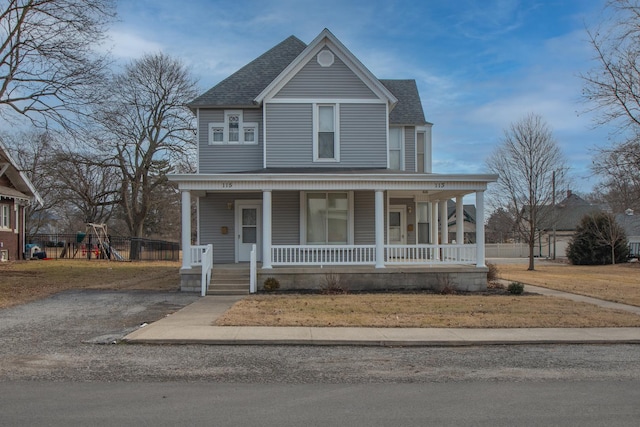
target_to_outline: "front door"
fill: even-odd
[[[393,245],[406,245],[406,206],[390,206],[388,213],[388,244]]]
[[[251,201],[236,201],[236,205],[235,209],[236,215],[235,227],[237,236],[236,245],[236,262],[246,262],[250,261],[250,253],[252,249],[252,245],[256,243],[257,253],[257,260],[261,260],[261,224],[262,220],[261,213],[261,204]]]

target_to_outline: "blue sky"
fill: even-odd
[[[122,61],[138,58],[144,53],[163,52],[179,58],[190,67],[203,92],[292,34],[309,44],[326,26],[379,78],[416,79],[427,120],[433,123],[434,173],[485,173],[484,161],[501,139],[504,129],[530,112],[540,114],[550,126],[571,167],[575,180],[574,191],[589,192],[597,180],[589,176],[588,167],[592,160],[594,147],[607,145],[609,128],[594,128],[592,119],[580,101],[582,82],[579,76],[593,66],[585,28],[597,23],[603,12],[604,0],[477,0],[435,1],[324,0],[320,2],[288,0],[232,1],[202,0],[121,0],[118,7],[119,19],[111,33],[113,54]]]

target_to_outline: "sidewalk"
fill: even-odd
[[[437,328],[384,328],[278,327],[226,327],[212,326],[215,320],[243,296],[206,296],[171,315],[135,331],[123,339],[128,343],[163,344],[265,345],[344,345],[367,346],[460,346],[514,344],[551,344],[556,343],[583,344],[640,343],[640,328],[511,328],[489,329]],[[526,284],[527,291],[590,303],[609,308],[623,309],[640,315],[640,308],[557,291]]]

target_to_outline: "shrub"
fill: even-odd
[[[279,281],[276,278],[272,277],[268,277],[263,283],[265,292],[266,291],[273,291],[279,289],[280,285]]]
[[[348,294],[348,288],[342,284],[341,276],[336,273],[326,273],[324,280],[324,284],[321,288],[321,293],[328,295],[339,294]]]
[[[489,282],[493,282],[497,280],[499,271],[497,265],[492,263],[486,263],[487,269],[488,267],[487,277],[487,281]]]
[[[567,255],[571,263],[575,265],[599,265],[626,262],[629,254],[629,249],[627,240],[624,231],[617,223],[613,215],[604,212],[585,215],[581,220],[568,246]]]
[[[508,285],[507,290],[510,293],[516,295],[521,295],[524,291],[524,284],[523,284],[519,282],[513,282]]]

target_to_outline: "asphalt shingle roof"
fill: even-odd
[[[308,46],[293,35],[286,39],[245,66],[191,102],[189,106],[193,108],[202,107],[255,106],[254,99]]]
[[[300,55],[307,45],[294,36],[290,36],[286,39],[248,64],[243,67],[188,104],[191,108],[206,107],[255,107],[254,100],[284,69]],[[424,125],[426,122],[415,80],[379,80],[399,101],[390,114],[390,124],[419,125]]]
[[[391,111],[389,119],[391,124],[418,125],[423,125],[426,123],[422,106],[415,80],[392,80],[384,79],[379,81],[398,99],[398,102],[393,110]]]

